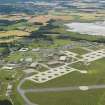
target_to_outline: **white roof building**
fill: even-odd
[[[14,67],[7,66],[3,66],[2,69],[12,70],[13,68]]]
[[[68,56],[60,56],[59,60],[61,61],[65,61],[67,57]]]
[[[8,84],[7,90],[8,90],[12,89],[12,85]]]
[[[28,62],[32,62],[32,58],[26,58],[25,61]]]
[[[37,52],[41,49],[39,48],[35,48],[31,50],[34,52]]]
[[[32,62],[34,63],[31,63],[30,67],[35,67],[39,64],[36,62]]]
[[[23,52],[29,51],[28,50],[28,48],[22,48],[18,51]]]

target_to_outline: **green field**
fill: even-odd
[[[105,84],[105,64],[104,66],[105,59],[102,59],[95,61],[91,63],[91,64],[87,66],[80,62],[72,65],[71,66],[81,70],[86,70],[89,72],[86,74],[81,74],[78,72],[76,72],[76,71],[61,77],[57,78],[53,80],[51,80],[45,83],[39,84],[30,81],[26,81],[22,86],[23,89],[38,88],[47,88],[62,87],[75,86],[79,86],[94,85]],[[83,91],[77,91],[61,92],[56,93],[58,92],[49,93],[51,92],[35,93],[26,93],[26,95],[31,101],[39,104],[40,105],[73,105],[103,105],[105,96],[105,89],[100,89],[98,90],[90,90],[82,92]]]
[[[29,51],[24,52],[16,51],[16,52],[9,55],[9,56],[5,58],[6,61],[13,62],[20,62],[21,59],[25,59],[24,60],[28,58],[32,58],[34,60],[40,57],[38,53],[32,52],[31,50]]]
[[[17,92],[16,88],[19,81],[18,79],[24,74],[22,72],[18,70],[18,72],[14,70],[13,71],[5,70],[0,70],[0,84],[1,82],[0,87],[0,100],[8,99],[10,98],[6,96],[6,95],[8,84],[8,83],[12,82],[10,83],[14,83],[13,86],[11,97],[12,101],[13,99],[14,105],[22,105],[23,101],[23,100]],[[15,75],[14,79],[13,76],[13,75]]]
[[[95,61],[91,64],[87,66],[79,62],[79,63],[73,65],[71,66],[76,68],[77,69],[82,70],[86,70],[89,72],[86,74],[82,74],[76,71],[63,76],[55,79],[53,80],[51,80],[45,83],[39,84],[29,81],[27,81],[23,84],[22,88],[26,89],[29,88],[44,87],[58,87],[71,86],[86,85],[98,84],[102,84],[105,83],[105,64],[104,66],[105,59],[100,59],[102,60]]]
[[[84,50],[84,49],[80,47],[77,47],[70,50],[70,51],[78,54],[81,55],[88,53],[90,51]]]
[[[56,48],[61,47],[66,45],[71,44],[71,40],[69,39],[67,40],[63,39],[59,39],[53,38],[53,39],[52,43],[50,43],[46,40],[33,41],[33,42],[28,45],[28,46],[30,49],[35,48],[39,48],[37,47],[44,48],[50,48],[48,49],[52,48]]]
[[[105,101],[104,98],[105,100],[105,89],[101,89],[103,90],[94,90],[82,92],[83,91],[78,91],[62,92],[55,92],[49,93],[51,92],[45,93],[28,93],[26,94],[29,99],[34,103],[38,104],[39,105],[104,105]]]

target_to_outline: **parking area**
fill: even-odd
[[[90,53],[88,53],[84,55],[82,55],[83,59],[83,61],[89,62],[97,60],[102,58],[105,57],[105,49],[101,49],[101,50],[94,51]]]
[[[40,83],[46,82],[53,79],[64,75],[74,71],[78,71],[79,70],[66,66],[63,66],[53,69],[40,73],[39,73],[28,78],[26,78],[35,82]]]
[[[43,83],[56,78],[59,77],[60,77],[66,74],[70,73],[74,71],[77,71],[83,74],[87,73],[87,72],[85,69],[84,71],[80,70],[70,67],[71,64],[77,62],[81,61],[88,62],[94,61],[102,58],[105,57],[105,49],[100,49],[102,50],[93,51],[86,54],[82,55],[82,59],[81,57],[80,59],[76,57],[78,54],[67,51],[62,51],[63,54],[69,58],[69,57],[73,58],[77,58],[75,62],[72,62],[74,61],[67,63],[65,60],[64,64],[58,67],[52,68],[50,66],[49,70],[42,72],[37,73],[39,74],[31,75],[33,76],[26,78],[29,80],[33,81],[37,83]]]

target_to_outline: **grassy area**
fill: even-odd
[[[14,105],[24,105],[25,104],[23,99],[17,91],[17,86],[19,82],[20,81],[16,81],[14,85],[13,92],[13,94],[11,96],[12,102],[13,100]],[[20,73],[20,75],[21,75],[21,74]]]
[[[69,40],[57,39],[55,39],[53,44],[48,47],[52,48],[56,48],[59,47],[70,44],[72,42]]]
[[[96,42],[100,41],[100,42],[105,40],[105,37],[103,36],[98,36],[92,35],[82,34],[74,32],[66,32],[66,33],[71,39],[72,40],[78,40],[76,41],[81,40],[94,41],[92,42],[98,41]]]
[[[11,62],[18,61],[16,62],[20,61],[20,59],[24,57],[23,55],[25,54],[18,52],[15,53],[11,54],[6,58],[4,59],[7,61]]]
[[[49,43],[49,42],[45,40],[44,42],[44,40],[36,41],[33,42],[28,45],[28,46],[30,49],[35,48],[39,48],[37,47],[44,48],[56,48],[61,47],[66,45],[71,44],[71,40],[69,38],[68,40],[62,39],[55,39],[55,37],[52,43]]]
[[[75,86],[90,85],[101,84],[105,84],[105,65],[104,66],[105,59],[101,59],[93,62],[89,65],[87,66],[80,62],[72,65],[72,67],[74,67],[81,70],[86,70],[89,72],[86,74],[81,74],[78,72],[74,72],[61,77],[55,79],[47,82],[46,83],[38,84],[30,81],[26,81],[22,86],[22,88],[26,89],[35,88],[43,88],[58,87]],[[37,104],[42,105],[75,105],[103,105],[105,102],[104,100],[105,96],[105,89],[101,89],[97,90],[92,90],[81,92],[83,91],[79,91],[61,92],[57,92],[33,93],[26,93],[26,95],[29,99],[31,101]]]
[[[71,86],[86,85],[98,84],[102,84],[105,83],[105,69],[104,71],[105,65],[104,66],[105,59],[101,59],[101,60],[96,61],[91,64],[87,66],[81,63],[79,63],[72,65],[72,67],[82,70],[86,70],[89,72],[86,74],[79,74],[81,73],[77,72],[76,71],[71,73],[55,79],[47,82],[46,83],[38,84],[30,81],[26,81],[23,85],[22,88],[30,88],[43,87],[41,88],[46,87],[60,87]]]
[[[105,101],[104,99],[105,97],[105,89],[101,89],[103,90],[94,90],[82,92],[83,91],[78,91],[62,92],[53,92],[49,93],[51,92],[45,93],[28,93],[26,94],[27,96],[30,100],[30,101],[35,103],[39,105],[104,105]]]
[[[82,55],[88,53],[88,51],[84,49],[81,48],[81,47],[77,47],[70,50],[71,51],[80,55]]]
[[[6,95],[8,84],[8,83],[12,82],[10,83],[13,83],[13,87],[12,91],[11,98],[14,104],[15,105],[23,105],[23,100],[18,93],[16,89],[19,81],[18,79],[24,75],[22,71],[18,70],[11,70],[13,71],[7,70],[0,70],[0,83],[1,81],[0,88],[0,100],[8,99],[8,97]],[[13,75],[15,75],[14,79],[13,76]]]
[[[0,47],[0,53],[1,55],[8,52],[8,48],[4,47]]]
[[[40,55],[38,53],[32,52],[31,50],[29,51],[24,52],[16,51],[15,53],[11,53],[8,57],[5,58],[6,61],[11,62],[16,62],[14,61],[18,62],[22,59],[24,59],[24,60],[28,58],[32,58],[34,60],[40,58]]]

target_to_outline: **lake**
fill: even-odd
[[[94,35],[98,35],[105,36],[105,22],[101,23],[102,22],[92,23],[82,23],[78,22],[75,22],[71,23],[65,25],[68,27],[67,31],[77,32],[83,34]]]

